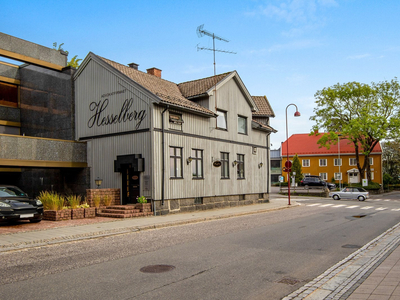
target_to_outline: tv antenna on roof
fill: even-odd
[[[219,52],[232,54],[236,54],[236,52],[215,49],[215,39],[220,40],[225,42],[229,42],[229,40],[228,40],[216,35],[215,34],[203,29],[204,25],[203,23],[202,25],[198,26],[196,31],[199,38],[204,36],[205,35],[209,36],[213,38],[213,46],[212,50],[211,48],[199,47],[197,44],[197,50],[208,50],[213,51],[214,65],[214,69],[215,89],[215,106],[217,110],[216,93],[216,67],[215,52]]]

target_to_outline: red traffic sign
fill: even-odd
[[[289,168],[284,167],[283,170],[283,172],[291,172],[292,170],[293,169]]]
[[[290,169],[292,166],[292,162],[290,161],[286,161],[285,163],[285,167]]]

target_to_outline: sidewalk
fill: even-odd
[[[347,299],[351,300],[360,299],[400,299],[400,235],[400,223],[399,223],[310,282],[283,299],[288,300],[296,300]],[[291,205],[287,206],[287,196],[273,195],[273,199],[268,203],[234,207],[228,208],[167,215],[163,216],[110,220],[77,226],[61,227],[15,233],[2,234],[0,229],[0,253],[5,252],[66,242],[96,238],[144,230],[206,221],[296,207],[296,197],[292,198]]]

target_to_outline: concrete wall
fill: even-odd
[[[65,52],[64,54],[57,50],[46,47],[27,41],[8,35],[4,33],[0,32],[0,50],[4,50],[3,55],[7,57],[8,52],[10,52],[19,55],[21,61],[31,62],[33,61],[29,61],[23,60],[24,58],[28,59],[30,58],[51,64],[58,65],[64,68],[67,64],[67,56]]]

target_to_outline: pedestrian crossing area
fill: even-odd
[[[301,198],[295,200],[298,202],[303,202],[303,205],[310,207],[332,208],[342,208],[349,209],[349,210],[358,208],[359,209],[367,211],[369,210],[382,211],[400,211],[400,208],[379,207],[370,205],[367,204],[369,203],[373,204],[381,202],[381,203],[388,202],[399,202],[398,200],[376,199],[368,199],[367,202],[361,202],[360,204],[350,203],[340,203],[336,204],[330,203],[325,203],[321,202],[315,203],[306,203],[311,199],[299,199]]]

